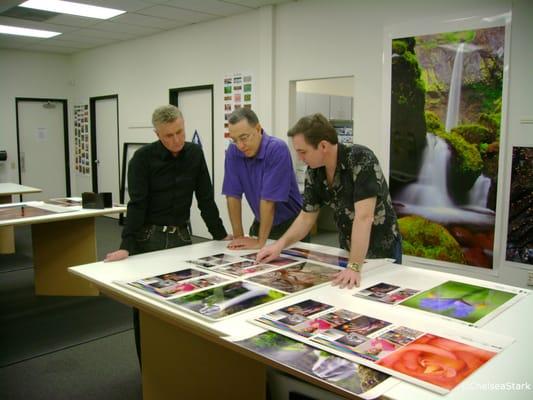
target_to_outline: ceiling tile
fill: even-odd
[[[79,41],[66,40],[60,39],[63,35],[58,37],[58,39],[55,38],[47,39],[47,43],[58,46],[59,47],[67,47],[83,49],[87,49],[96,46],[95,44],[79,42]]]
[[[152,4],[145,1],[137,0],[74,0],[77,2],[92,5],[117,9],[129,12],[134,12],[141,9],[151,6]]]
[[[115,39],[109,38],[98,37],[85,35],[80,35],[75,32],[73,33],[68,33],[60,36],[61,40],[68,40],[76,42],[87,43],[91,44],[100,45],[108,44],[111,42],[116,41]]]
[[[215,15],[197,12],[174,7],[163,6],[161,5],[157,5],[143,10],[138,12],[139,14],[152,16],[155,17],[166,18],[184,22],[195,23],[215,19],[216,17]]]
[[[296,0],[229,0],[229,2],[245,6],[256,8],[267,5],[272,5],[290,2],[291,1],[295,2]]]
[[[186,25],[183,21],[178,21],[150,16],[133,13],[128,13],[115,17],[109,21],[114,22],[118,22],[127,24],[138,25],[148,27],[156,28],[165,30],[168,29],[172,29],[176,27]]]
[[[216,0],[170,0],[165,5],[173,6],[185,9],[221,16],[227,16],[240,13],[251,10],[252,8]]]
[[[40,44],[37,44],[26,46],[22,49],[24,50],[28,50],[46,52],[58,53],[71,54],[80,51],[80,49],[75,48],[61,47],[48,45],[44,43]]]
[[[15,18],[0,16],[0,24],[2,24],[20,27],[35,29],[48,30],[50,31],[61,32],[61,33],[76,30],[76,28],[44,22],[29,21]]]
[[[71,15],[62,14],[51,18],[46,22],[50,23],[75,27],[79,28],[86,27],[96,24],[101,21],[97,19],[77,16]]]
[[[119,40],[127,40],[136,36],[128,33],[120,32],[114,32],[92,29],[81,29],[75,32],[78,35],[87,35],[87,36]]]
[[[11,35],[4,34],[0,34],[0,47],[16,48],[34,43],[39,42],[40,38],[34,38],[26,37]]]
[[[136,25],[127,24],[116,22],[105,21],[91,27],[91,29],[96,29],[104,31],[113,32],[119,32],[128,33],[136,35],[150,35],[164,31],[161,29],[153,28]]]

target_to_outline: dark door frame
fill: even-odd
[[[212,142],[211,151],[211,157],[212,161],[211,172],[212,185],[214,189],[215,178],[215,174],[214,137],[214,84],[209,84],[207,85],[192,86],[186,87],[169,89],[169,104],[176,105],[179,109],[179,94],[183,92],[187,92],[203,90],[207,89],[211,91],[211,119],[212,125],[211,138]],[[186,116],[184,118],[186,121]]]
[[[90,129],[91,145],[90,143],[91,151],[91,166],[92,188],[93,192],[98,193],[98,183],[97,152],[96,123],[96,117],[95,106],[97,101],[108,99],[116,99],[117,127],[117,171],[120,179],[120,146],[119,148],[120,141],[119,118],[119,103],[118,94],[104,96],[90,97]],[[120,186],[120,182],[118,182],[119,188]]]
[[[17,150],[18,173],[19,184],[22,184],[20,158],[20,140],[19,117],[19,102],[58,102],[62,104],[63,110],[63,119],[64,141],[65,174],[66,190],[67,197],[71,196],[70,166],[69,138],[68,119],[68,102],[66,99],[46,98],[39,98],[15,97],[16,119]],[[22,202],[22,195],[19,196]]]

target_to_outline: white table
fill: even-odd
[[[12,203],[12,195],[41,192],[42,190],[37,188],[11,183],[0,183],[0,204]],[[15,251],[15,247],[14,228],[11,226],[2,226],[0,229],[0,254],[13,254]]]
[[[365,312],[378,311],[390,306],[352,297],[356,289],[343,290],[327,285],[306,292],[218,322],[209,323],[197,317],[115,283],[115,281],[131,281],[192,266],[182,261],[222,252],[240,254],[245,252],[229,252],[225,247],[227,243],[213,241],[180,248],[139,255],[111,264],[102,262],[69,268],[71,272],[91,282],[104,293],[117,300],[140,309],[141,322],[143,398],[147,400],[173,397],[179,393],[182,398],[264,399],[265,365],[275,367],[337,394],[350,398],[356,398],[328,384],[308,376],[297,374],[292,370],[241,348],[220,337],[220,333],[236,337],[247,337],[264,331],[246,321],[268,312],[310,297],[325,302],[334,302],[348,308],[352,306],[363,307]],[[533,368],[529,367],[533,356],[533,325],[529,319],[533,305],[533,296],[529,295],[490,321],[481,329],[513,337],[515,342],[445,396],[446,400],[467,399],[532,399],[532,391],[491,391],[482,388],[491,383],[533,383]],[[480,285],[488,282],[447,273],[389,264],[364,273],[361,286],[366,287],[383,281],[407,287],[437,284],[447,280],[455,280]],[[440,395],[409,383],[401,382],[384,394],[393,399],[443,399]],[[319,245],[300,244],[300,246],[340,255],[345,254],[340,250]],[[406,310],[410,317],[429,322],[435,317],[413,310]]]
[[[95,225],[95,217],[110,214],[122,213],[126,211],[126,207],[116,206],[111,208],[101,209],[81,209],[81,207],[72,207],[70,211],[31,217],[0,220],[0,227],[12,227],[18,225],[31,225],[33,252],[33,262],[35,277],[35,294],[40,295],[98,295],[98,290],[86,281],[68,273],[67,267],[97,261]],[[42,205],[44,202],[28,202],[22,203],[3,204],[1,208],[19,205]]]

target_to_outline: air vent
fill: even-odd
[[[21,7],[14,7],[1,13],[0,12],[0,16],[2,16],[32,21],[41,22],[47,21],[49,19],[60,14],[57,13],[27,8]]]

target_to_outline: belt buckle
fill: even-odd
[[[170,234],[174,234],[177,230],[177,227],[175,226],[163,226],[162,232]]]

